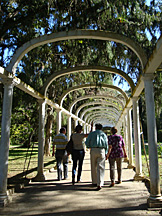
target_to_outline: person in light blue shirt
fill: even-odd
[[[90,153],[91,165],[91,169],[92,185],[97,186],[97,190],[100,190],[104,184],[105,165],[106,153],[107,155],[108,149],[108,141],[107,136],[102,130],[102,125],[100,124],[96,124],[95,126],[96,130],[90,133],[87,138],[85,143],[87,147],[91,149]]]

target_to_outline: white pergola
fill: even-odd
[[[66,97],[69,93],[80,89],[91,88],[95,88],[96,86],[97,85],[93,83],[89,83],[91,84],[88,84],[72,87],[65,91],[61,96],[58,103],[61,107],[63,104],[63,102]],[[116,86],[110,85],[103,83],[102,84],[101,88],[107,89],[114,90],[117,92],[121,93],[121,95],[125,98],[126,102],[128,100],[128,96],[127,95],[123,90]]]
[[[118,98],[108,97],[113,101],[117,101],[123,109],[116,126],[120,129],[120,123],[126,120],[127,138],[129,150],[129,166],[133,165],[132,154],[132,127],[131,110],[133,110],[134,133],[135,151],[135,159],[136,173],[134,179],[140,181],[143,177],[142,173],[141,152],[139,117],[138,98],[142,91],[145,90],[145,94],[147,118],[148,141],[149,149],[150,175],[150,196],[148,200],[148,207],[162,207],[162,200],[160,188],[160,181],[157,148],[157,140],[155,114],[154,99],[153,84],[154,72],[159,69],[162,62],[162,35],[157,43],[156,47],[149,60],[147,58],[142,48],[128,37],[111,32],[88,30],[77,30],[73,31],[54,33],[35,38],[26,43],[18,49],[13,56],[12,59],[7,68],[0,67],[0,78],[4,85],[3,110],[2,115],[1,132],[0,155],[0,205],[4,205],[8,201],[7,188],[8,156],[9,150],[10,126],[12,109],[13,87],[15,86],[29,94],[38,100],[40,108],[39,111],[39,134],[38,141],[39,145],[38,150],[38,167],[36,179],[39,181],[44,181],[45,177],[43,171],[44,135],[45,104],[48,104],[56,109],[58,113],[57,128],[60,128],[60,117],[62,112],[68,115],[68,132],[70,135],[71,121],[72,117],[83,124],[90,125],[81,119],[76,115],[72,113],[73,106],[80,100],[76,100],[71,106],[69,111],[47,98],[47,92],[50,85],[55,79],[61,76],[75,72],[84,71],[84,68],[69,68],[65,71],[54,73],[50,76],[44,84],[41,92],[36,91],[28,85],[23,82],[15,76],[16,69],[20,61],[26,53],[38,46],[45,44],[64,40],[77,39],[88,39],[107,40],[112,41],[126,45],[128,47],[136,54],[140,61],[142,66],[142,73],[136,86],[134,87],[133,81],[127,77],[120,71],[116,69],[101,68],[96,69],[94,66],[94,70],[104,70],[107,72],[119,74],[127,80],[132,89],[132,93],[125,103],[121,102]],[[102,120],[102,118],[93,116],[94,121]],[[97,98],[107,98],[101,95]],[[85,68],[86,72],[89,68]]]

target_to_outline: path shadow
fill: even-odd
[[[91,182],[76,183],[75,185],[71,185],[73,184],[70,182],[60,182],[60,184],[57,180],[57,182],[53,181],[47,181],[38,183],[35,182],[30,184],[26,187],[17,191],[17,193],[30,193],[34,194],[36,190],[37,194],[46,191],[65,191],[71,191],[75,190],[82,191],[94,191],[96,190],[96,186],[94,187]]]
[[[139,213],[138,215],[138,211],[145,210],[147,210],[147,205],[145,204],[141,204],[143,205],[127,207],[119,208],[107,208],[103,209],[87,210],[81,210],[80,208],[80,211],[69,211],[65,212],[51,213],[33,214],[24,214],[27,216],[102,216],[133,216],[131,215],[137,216],[142,214]]]

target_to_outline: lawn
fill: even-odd
[[[148,161],[148,165],[149,163],[148,147],[148,144],[145,144],[145,148],[146,156],[144,152],[143,145],[142,147],[142,151],[141,149],[142,155],[142,169],[143,175],[149,178],[149,173],[147,165],[147,162]],[[158,146],[158,158],[159,166],[160,180],[161,190],[162,188],[162,143],[159,143]],[[135,160],[135,154],[134,156],[134,162]],[[147,159],[147,160],[146,162],[146,157]]]
[[[31,146],[29,149],[20,147],[10,147],[9,154],[8,174],[8,183],[10,184],[22,182],[25,178],[30,179],[35,177],[37,173],[38,153],[38,146],[39,145],[35,144],[33,150]],[[46,171],[56,166],[56,164],[55,157],[50,156],[48,157],[44,156],[44,171]],[[149,177],[149,175],[145,156],[142,150],[142,169],[144,176]],[[160,154],[159,156],[159,160],[160,178],[160,182],[162,188],[162,158]],[[149,158],[147,154],[147,158],[149,161]],[[148,155],[147,147],[146,151]],[[134,158],[135,160],[135,155]]]
[[[9,152],[8,174],[8,181],[9,185],[15,183],[23,182],[24,179],[30,179],[35,177],[37,173],[38,155],[38,146],[36,143],[33,148],[31,146],[29,149],[20,147],[15,147],[11,146]],[[56,166],[56,164],[55,157],[50,156],[48,157],[44,156],[44,172]]]
[[[149,174],[146,161],[144,154],[142,157],[142,171],[144,175],[144,176],[149,177]],[[160,183],[162,189],[162,157],[160,157],[158,159],[159,165],[160,179]],[[149,158],[148,156],[147,158]]]

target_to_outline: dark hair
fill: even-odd
[[[77,125],[75,129],[75,130],[77,133],[81,131],[82,130],[82,126],[81,125]]]
[[[117,134],[117,128],[116,127],[112,127],[111,129],[111,133],[114,135],[116,132]]]
[[[102,125],[100,124],[95,124],[96,129],[101,130],[102,129]]]
[[[60,130],[60,133],[62,133],[66,131],[66,128],[62,127]]]

